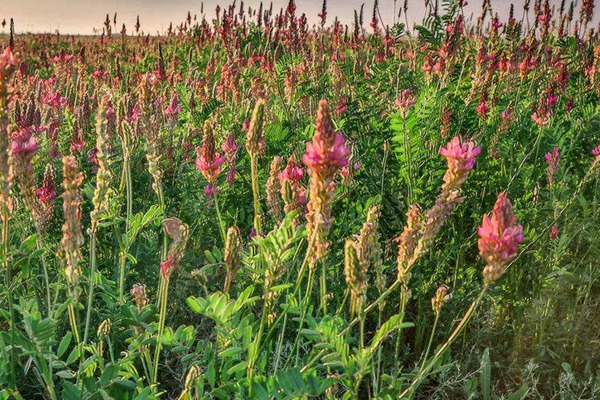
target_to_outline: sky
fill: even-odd
[[[129,32],[132,32],[138,14],[140,18],[141,28],[146,33],[154,34],[158,31],[164,32],[172,21],[175,27],[184,20],[188,11],[200,17],[201,0],[0,0],[0,20],[14,18],[16,32],[59,32],[63,34],[93,34],[95,28],[101,31],[107,12],[111,19],[116,11],[118,30],[124,22]],[[374,0],[328,0],[328,17],[338,16],[344,23],[350,24],[353,20],[353,10],[359,8],[365,2],[365,25],[368,25]],[[297,14],[306,13],[310,23],[316,23],[322,4],[322,0],[296,0]],[[421,21],[424,10],[424,0],[409,0],[409,22]],[[392,24],[394,0],[380,0],[380,14],[386,24]],[[209,18],[213,18],[216,4],[227,5],[230,1],[204,0],[204,11]],[[503,16],[507,15],[510,1],[492,0],[493,9]],[[478,14],[483,0],[469,0],[469,10]],[[273,0],[274,10],[278,10],[287,4],[287,0]],[[245,7],[257,8],[260,0],[244,0]],[[522,10],[523,0],[514,0],[516,10]],[[401,7],[405,0],[397,0],[397,7]],[[8,23],[3,32],[8,32]],[[553,0],[552,4],[560,1]]]

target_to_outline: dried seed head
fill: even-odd
[[[137,307],[139,313],[149,302],[146,291],[146,285],[139,283],[132,285],[131,294]]]
[[[418,243],[420,236],[422,221],[422,212],[418,205],[412,204],[406,214],[407,218],[403,233],[395,239],[398,243],[397,268],[398,270],[398,280],[404,284],[407,284],[410,279],[410,270],[412,266],[411,261],[414,257],[414,253]]]
[[[110,335],[111,323],[110,319],[106,319],[101,322],[101,323],[98,328],[97,333],[97,338],[102,339]]]
[[[96,182],[96,186],[93,198],[93,202],[94,208],[91,213],[91,230],[96,231],[101,214],[108,211],[110,190],[110,183],[112,176],[109,164],[109,151],[110,145],[108,131],[108,116],[109,110],[112,110],[110,103],[110,95],[107,93],[102,96],[98,111],[96,118],[96,157],[97,163]]]
[[[241,264],[242,250],[243,244],[239,228],[235,227],[230,227],[227,232],[224,255],[224,261],[226,268],[226,277],[224,285],[223,292],[226,293],[229,291],[231,284]]]
[[[61,242],[61,247],[66,261],[65,270],[69,286],[73,289],[77,286],[80,274],[79,262],[81,258],[81,248],[84,242],[81,223],[81,206],[82,200],[80,189],[83,182],[83,174],[79,171],[77,162],[75,156],[66,156],[62,158],[63,164],[63,203],[64,223],[62,228],[63,236]]]
[[[188,226],[176,218],[173,217],[164,219],[162,225],[165,232],[172,240],[166,259],[160,264],[160,272],[163,278],[168,280],[172,274],[179,266],[180,261],[183,257],[185,248],[189,234],[189,230]]]
[[[249,154],[253,157],[255,157],[264,153],[265,146],[264,129],[265,99],[259,99],[256,103],[253,112],[247,136],[246,147]]]
[[[363,290],[366,285],[366,270],[361,263],[359,257],[359,247],[354,239],[347,239],[345,245],[344,271],[347,285],[349,286],[351,296],[350,301],[350,310],[352,315],[357,315],[360,311],[362,304]]]
[[[452,296],[451,290],[449,286],[442,284],[437,288],[435,296],[431,300],[432,304],[432,308],[437,317],[439,315],[444,304],[451,300]]]
[[[268,209],[270,213],[275,220],[280,220],[282,213],[282,209],[279,200],[279,193],[281,190],[281,185],[279,180],[279,176],[281,172],[281,168],[284,160],[279,156],[275,156],[270,165],[270,172],[266,187]]]

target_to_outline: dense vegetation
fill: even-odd
[[[486,1],[478,19],[468,22],[461,1],[425,2],[427,17],[410,31],[404,22],[382,27],[376,2],[368,26],[362,8],[348,27],[330,17],[324,2],[319,24],[311,29],[292,1],[279,13],[268,7],[246,8],[243,3],[195,15],[159,37],[145,36],[138,21],[133,32],[107,16],[102,36],[14,35],[3,37],[0,61],[0,219],[2,224],[0,306],[0,399],[138,399],[255,398],[592,399],[600,397],[600,265],[600,107],[600,36],[591,28],[593,1],[555,6],[538,0],[501,22]],[[402,21],[407,5],[398,8]]]

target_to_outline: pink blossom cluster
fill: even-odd
[[[322,178],[332,178],[339,168],[346,166],[348,162],[349,148],[345,145],[346,140],[343,134],[335,131],[331,121],[330,115],[325,116],[319,113],[317,120],[316,132],[311,142],[307,143],[306,151],[302,158],[302,162],[311,169],[311,172]],[[320,109],[328,109],[327,100],[321,100]]]
[[[506,263],[517,255],[518,246],[523,240],[523,227],[516,224],[516,217],[513,212],[511,203],[506,193],[504,192],[499,194],[492,213],[483,217],[482,225],[478,229],[479,240],[478,245],[480,255],[486,263],[486,267],[484,271],[484,279],[487,284],[491,283],[500,277],[504,272]]]
[[[474,141],[461,142],[460,136],[455,136],[446,146],[440,148],[440,154],[447,159],[448,167],[446,174],[444,176],[444,188],[451,189],[459,187],[466,179],[470,170],[475,166],[477,156],[481,153],[481,147],[475,145]]]
[[[560,151],[558,147],[554,147],[553,150],[545,155],[545,159],[547,164],[547,170],[546,168],[548,183],[548,187],[552,187],[554,183],[554,177],[558,169],[560,158]]]

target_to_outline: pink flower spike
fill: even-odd
[[[461,143],[461,139],[460,136],[455,136],[445,147],[441,147],[439,153],[447,159],[449,169],[456,173],[462,173],[467,172],[473,168],[476,162],[476,158],[481,152],[481,147],[477,146],[471,141]]]
[[[596,158],[600,158],[600,143],[598,146],[591,151],[591,155],[595,157]]]
[[[484,279],[487,285],[499,278],[504,272],[504,267],[507,262],[516,256],[519,244],[523,241],[523,227],[516,224],[516,217],[512,211],[512,207],[506,193],[504,192],[499,194],[492,213],[484,216],[482,224],[478,229],[479,240],[478,245],[480,255],[486,263],[486,268],[484,271]]]
[[[343,134],[335,131],[331,119],[328,106],[326,100],[321,100],[317,117],[316,132],[313,138],[312,142],[307,143],[306,151],[302,158],[302,162],[318,175],[323,175],[323,177],[330,177],[334,175],[338,169],[344,167],[348,162],[348,157],[350,150],[345,144],[346,140]]]

